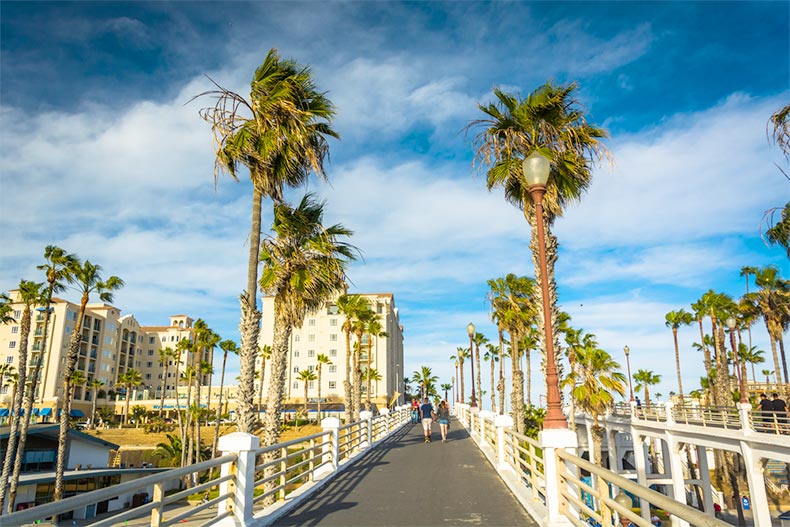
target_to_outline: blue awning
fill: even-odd
[[[5,417],[9,415],[10,414],[9,409],[5,408],[1,408],[3,409],[0,409],[0,417]]]
[[[69,415],[72,417],[77,417],[77,418],[86,416],[85,415],[84,412],[78,409],[71,409]]]
[[[40,414],[38,415],[44,416],[48,416],[52,414],[52,409],[50,408],[44,408],[40,410]]]
[[[36,408],[32,410],[32,415],[37,416],[39,415],[40,410],[37,408]]]

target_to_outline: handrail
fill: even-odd
[[[8,527],[46,518],[68,511],[119,496],[119,495],[155,484],[171,480],[218,466],[228,462],[236,462],[238,457],[234,454],[230,454],[221,457],[191,465],[186,467],[173,469],[116,485],[37,506],[32,508],[2,516],[3,527]],[[159,505],[155,501],[146,505]]]
[[[622,489],[646,500],[664,510],[696,526],[703,527],[729,527],[728,523],[718,519],[687,505],[681,503],[660,493],[644,487],[633,481],[587,461],[582,458],[561,449],[557,449],[556,453],[559,458],[600,477]],[[612,504],[616,502],[607,496],[604,500],[607,505],[613,508]]]

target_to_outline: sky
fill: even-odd
[[[426,364],[447,384],[455,371],[449,357],[468,342],[465,325],[470,321],[494,342],[486,280],[510,274],[533,275],[528,225],[499,189],[486,190],[484,168],[474,164],[473,136],[464,132],[497,87],[524,96],[547,81],[578,84],[578,96],[591,122],[607,128],[613,163],[595,167],[592,186],[553,226],[561,246],[556,271],[560,307],[624,366],[623,346],[631,347],[631,370],[648,369],[662,376],[655,393],[677,391],[672,334],[663,321],[668,311],[691,307],[709,288],[738,298],[746,291],[741,267],[777,265],[786,279],[790,272],[783,250],[766,246],[759,234],[764,211],[788,202],[790,183],[777,168],[788,164],[766,135],[767,119],[790,99],[790,4],[786,2],[147,2],[1,2],[0,15],[0,290],[16,289],[20,279],[44,280],[36,270],[46,245],[56,244],[126,280],[113,303],[145,325],[160,325],[179,312],[202,318],[224,338],[238,339],[238,295],[246,284],[251,189],[249,180],[214,179],[211,131],[197,113],[211,101],[192,97],[212,88],[211,80],[246,95],[253,72],[271,48],[311,68],[317,85],[338,108],[334,124],[342,139],[330,142],[329,182],[315,180],[287,194],[294,203],[308,190],[326,201],[326,223],[348,226],[363,257],[350,267],[351,292],[392,292],[404,327],[406,375]],[[684,392],[699,387],[703,357],[691,345],[700,338],[695,326],[679,330]],[[754,345],[771,355],[765,327],[760,323],[752,332]],[[546,392],[541,375],[533,372],[533,399]],[[271,225],[271,208],[265,205],[263,225]],[[234,378],[239,364],[232,363],[227,378]],[[74,291],[61,295],[76,302]]]

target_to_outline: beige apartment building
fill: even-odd
[[[104,303],[93,303],[87,305],[81,330],[82,336],[76,369],[82,371],[88,382],[97,379],[105,383],[101,390],[107,395],[98,401],[99,406],[112,406],[116,414],[123,412],[124,402],[111,400],[110,394],[124,390],[118,386],[118,377],[133,367],[141,372],[143,384],[133,390],[133,400],[160,398],[163,369],[159,362],[159,349],[173,347],[182,339],[192,339],[192,319],[185,315],[171,316],[169,326],[141,326],[133,315],[121,315],[121,309]],[[52,301],[46,350],[42,350],[45,307],[36,308],[33,314],[29,338],[28,375],[29,379],[37,362],[43,360],[39,381],[35,390],[34,413],[50,421],[64,397],[62,378],[68,345],[79,314],[79,305],[56,297]],[[13,290],[8,293],[13,303],[13,315],[17,322],[0,326],[0,364],[19,366],[20,322],[24,305],[18,302],[18,291]],[[86,386],[76,386],[74,394],[73,409],[88,416],[91,409],[93,392]],[[183,357],[180,368],[170,365],[166,390],[169,396],[174,395],[176,376],[192,358],[190,353]],[[0,409],[9,408],[13,389],[9,382],[0,389]],[[211,352],[206,351],[201,359],[210,361]]]
[[[324,353],[332,363],[322,366],[321,399],[326,402],[344,402],[343,382],[346,374],[346,347],[345,334],[342,329],[346,317],[339,313],[335,301],[329,301],[318,312],[307,316],[302,327],[294,329],[290,337],[286,385],[286,403],[304,403],[304,381],[299,381],[299,372],[303,370],[317,371],[317,356]],[[380,408],[384,407],[397,395],[402,397],[403,375],[403,331],[393,294],[388,293],[359,294],[367,300],[378,316],[385,336],[362,336],[362,361],[363,369],[367,367],[370,349],[370,366],[380,374],[381,380],[371,382],[371,400]],[[264,297],[262,304],[262,325],[260,339],[260,346],[272,344],[274,324],[274,297]],[[308,402],[316,402],[318,397],[318,381],[308,381]],[[263,382],[264,403],[268,387],[268,363]],[[257,358],[256,371],[261,371],[261,356]],[[363,380],[363,402],[366,397],[366,384]],[[260,392],[261,386],[256,378],[256,390]],[[352,349],[356,339],[352,334]]]

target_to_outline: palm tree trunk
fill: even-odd
[[[263,396],[264,392],[263,387],[265,376],[265,365],[266,359],[265,355],[261,355],[262,362],[259,381],[260,381],[259,387],[258,402],[258,415],[260,415],[260,411],[263,407]]]
[[[263,426],[262,447],[272,446],[278,442],[280,435],[280,430],[283,395],[285,391],[286,370],[288,351],[288,343],[291,332],[291,327],[284,323],[279,312],[279,307],[275,301],[275,318],[270,370],[270,382],[268,390]],[[265,477],[273,475],[279,468],[273,466],[265,469]],[[274,452],[264,455],[264,462],[272,461],[278,454]],[[272,480],[265,485],[265,490],[270,490],[277,485],[277,480]],[[272,495],[264,500],[265,505],[273,504],[276,497]]]
[[[66,461],[66,447],[69,425],[69,416],[72,404],[71,389],[71,378],[76,366],[82,335],[82,326],[85,310],[88,300],[88,294],[84,293],[82,297],[77,321],[69,344],[63,376],[63,395],[65,400],[60,418],[60,422],[54,493],[53,494],[53,501],[63,500],[63,477]]]
[[[11,424],[2,472],[0,479],[0,513],[6,498],[7,483],[10,475],[12,486],[15,482],[11,472],[12,467],[17,475],[17,482],[21,466],[23,450],[23,445],[19,445],[17,433],[20,423],[20,418],[23,424],[30,412],[26,412],[24,418],[20,415],[23,410],[23,401],[27,400],[32,401],[34,395],[35,385],[31,385],[26,400],[27,384],[26,380],[27,368],[27,355],[28,339],[31,323],[30,307],[26,307],[20,325],[21,336],[18,371],[17,389],[12,400],[12,409]],[[7,512],[13,512],[16,492],[15,485],[7,499]]]
[[[361,384],[362,380],[361,363],[361,344],[362,337],[361,333],[357,333],[357,343],[353,355],[353,367],[352,388],[353,410],[352,421],[358,421],[361,407]]]
[[[679,349],[677,335],[677,327],[672,327],[674,341],[676,364],[676,368],[678,381],[679,393],[682,402],[684,396],[683,391],[681,374],[681,370],[679,354]]]
[[[92,398],[92,407],[91,412],[90,423],[91,429],[95,429],[97,398],[98,391],[98,387],[94,387],[92,391],[93,391]]]
[[[237,401],[237,410],[239,414],[238,425],[240,432],[252,433],[258,420],[254,410],[254,372],[259,340],[261,313],[257,308],[257,274],[260,252],[261,220],[261,209],[262,193],[254,184],[252,207],[252,222],[250,238],[250,249],[248,263],[248,271],[247,290],[239,297],[241,309],[240,334],[241,332],[239,397]]]
[[[526,384],[527,388],[526,399],[528,407],[532,407],[531,396],[531,351],[528,347],[524,352],[526,364]]]
[[[479,345],[475,345],[475,356],[476,376],[477,400],[482,410],[483,402],[482,392],[481,377],[481,367],[480,352]]]
[[[493,354],[492,355],[490,366],[490,375],[491,397],[491,411],[496,413],[496,401],[495,378],[494,372],[495,366],[495,362]]]
[[[511,412],[517,432],[524,435],[525,429],[524,400],[524,382],[523,375],[520,364],[520,352],[518,346],[518,335],[516,331],[511,330],[511,363],[512,367],[511,392]]]
[[[322,419],[321,398],[321,393],[322,371],[322,364],[320,361],[317,366],[317,384],[318,382],[317,391],[317,423],[319,427]]]
[[[159,415],[160,419],[163,416],[165,399],[166,388],[167,376],[169,364],[169,357],[165,357],[164,366],[163,378],[162,389],[162,393],[160,403]]]
[[[221,374],[221,378],[219,402],[216,414],[216,420],[213,440],[212,445],[211,458],[213,459],[216,455],[216,451],[218,443],[220,424],[222,412],[223,400],[224,378],[225,374],[228,351],[224,351]]]
[[[353,398],[351,378],[352,373],[351,366],[351,355],[352,353],[350,341],[350,331],[344,329],[346,340],[346,348],[345,363],[346,369],[345,378],[343,383],[344,387],[344,416],[345,424],[348,424],[352,422],[353,412]]]
[[[464,376],[464,372],[463,367],[464,361],[460,356],[459,359],[460,381],[460,399],[461,403],[466,403],[465,397]],[[458,354],[463,353],[462,351]]]
[[[505,389],[504,372],[503,374],[505,357],[504,348],[504,343],[503,330],[498,327],[498,335],[500,354],[499,377],[498,385],[499,393],[499,414],[504,415],[505,407]]]

